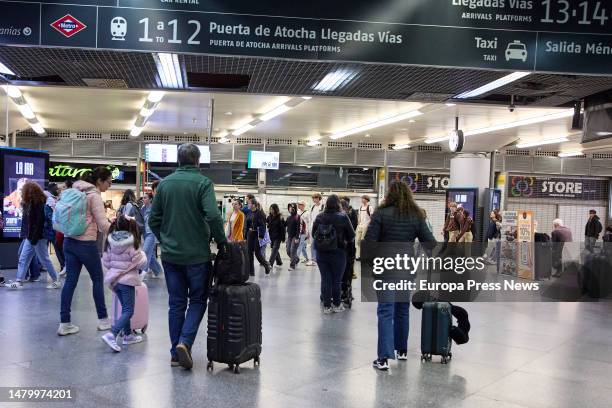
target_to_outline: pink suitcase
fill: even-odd
[[[130,323],[132,330],[140,331],[142,333],[146,332],[148,326],[149,314],[149,303],[148,288],[144,282],[139,286],[135,286],[135,307],[134,314],[131,319]],[[120,317],[122,308],[118,298],[113,291],[112,297],[111,312],[112,323],[114,326],[115,321]]]

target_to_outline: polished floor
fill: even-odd
[[[73,306],[73,322],[81,327],[81,333],[66,337],[57,336],[60,291],[46,289],[43,283],[31,283],[19,292],[0,287],[0,386],[7,387],[73,387],[77,404],[53,403],[52,407],[187,407],[338,407],[365,408],[398,407],[447,407],[484,408],[557,407],[606,408],[612,407],[612,305],[608,303],[475,303],[467,305],[472,325],[470,343],[453,348],[453,361],[448,365],[420,362],[420,311],[411,309],[409,361],[392,363],[389,372],[376,372],[370,365],[376,354],[376,304],[356,302],[350,312],[323,316],[319,308],[318,293],[320,281],[317,269],[300,265],[297,271],[277,270],[271,277],[264,277],[261,270],[255,279],[262,287],[264,319],[262,365],[256,369],[248,362],[238,376],[219,364],[212,373],[206,371],[205,351],[206,325],[202,325],[194,350],[195,367],[189,372],[169,366],[169,343],[167,335],[167,296],[164,280],[149,281],[151,315],[146,341],[116,354],[100,341],[91,294],[91,283],[86,272],[81,275]],[[14,279],[14,271],[4,271],[6,278]],[[19,407],[46,405],[19,403]],[[107,306],[111,295],[107,290]]]

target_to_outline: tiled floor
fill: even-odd
[[[296,273],[278,269],[271,277],[264,277],[261,270],[255,280],[262,288],[264,315],[264,344],[260,368],[245,363],[241,375],[236,375],[222,365],[217,365],[213,373],[206,372],[205,327],[203,323],[194,351],[195,367],[190,373],[169,366],[167,323],[167,296],[164,280],[149,281],[151,316],[145,343],[132,346],[116,355],[99,340],[88,273],[82,274],[73,306],[73,322],[82,328],[79,334],[62,338],[56,335],[59,313],[59,291],[46,290],[43,283],[28,284],[22,291],[0,290],[0,386],[70,386],[76,390],[76,404],[56,404],[52,406],[208,407],[349,407],[353,408],[410,407],[514,408],[527,407],[612,407],[612,307],[611,303],[475,303],[467,305],[472,325],[469,344],[453,348],[453,362],[443,366],[435,358],[433,363],[421,364],[419,357],[420,312],[412,309],[409,361],[392,363],[389,373],[377,372],[370,365],[376,350],[376,321],[375,304],[355,303],[353,310],[333,315],[322,315],[319,308],[318,293],[320,282],[317,269],[300,266]],[[14,271],[7,271],[8,278],[14,278]]]

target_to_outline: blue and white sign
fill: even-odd
[[[248,168],[254,169],[277,170],[279,169],[279,152],[252,151],[249,151],[248,158]]]

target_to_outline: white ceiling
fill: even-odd
[[[426,137],[444,136],[455,128],[455,116],[459,116],[459,127],[465,131],[557,112],[556,108],[518,108],[513,112],[502,106],[462,105],[450,106],[393,101],[316,97],[305,101],[287,112],[259,125],[240,137],[295,139],[319,138],[324,143],[330,134],[362,125],[388,116],[420,109],[428,113],[415,118],[413,122],[406,120],[368,131],[368,137],[364,132],[337,140],[385,143],[422,143]],[[22,92],[45,128],[49,130],[65,130],[73,132],[128,132],[147,96],[147,91],[85,88],[21,87]],[[145,127],[144,134],[208,134],[210,116],[214,105],[213,136],[222,136],[290,99],[289,97],[231,93],[168,92]],[[571,119],[567,118],[491,133],[473,136],[466,139],[466,151],[489,151],[501,148],[519,139],[532,140],[562,136],[571,133]],[[11,102],[9,112],[9,131],[24,130],[29,127]],[[569,150],[578,147],[579,135],[574,135],[570,144],[544,146],[544,150]],[[0,107],[4,111],[0,116],[0,133],[4,133],[6,122],[4,95],[0,94]]]

